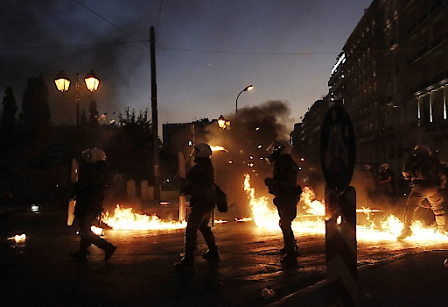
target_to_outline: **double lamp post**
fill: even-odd
[[[84,77],[84,84],[88,91],[90,92],[88,96],[82,95],[81,90],[81,83],[78,72],[76,75],[75,88],[75,94],[67,98],[75,98],[76,106],[76,144],[75,149],[77,153],[78,161],[79,164],[80,147],[79,126],[79,103],[82,98],[87,98],[91,96],[94,92],[98,90],[99,85],[100,81],[96,76],[92,70]],[[71,81],[61,70],[56,76],[54,80],[55,85],[57,90],[61,92],[65,97],[65,94],[69,89]]]

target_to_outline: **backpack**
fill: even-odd
[[[216,198],[216,206],[219,212],[227,212],[228,210],[227,196],[226,195],[221,189],[218,185],[215,184]]]

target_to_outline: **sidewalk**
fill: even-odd
[[[444,261],[448,256],[448,250],[434,250],[401,258],[397,258],[371,266],[366,266],[358,269],[358,294],[359,306],[376,307],[399,307],[422,306],[429,307],[448,306],[448,267],[444,267]],[[292,294],[270,305],[271,306],[293,306],[297,307],[302,306],[326,306],[325,299],[325,281]]]

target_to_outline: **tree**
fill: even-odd
[[[85,108],[82,108],[81,113],[79,120],[80,127],[81,126],[85,126],[87,123],[87,118]]]
[[[23,94],[22,110],[21,117],[25,126],[32,131],[37,131],[49,127],[51,117],[50,112],[48,97],[48,89],[44,82],[42,75],[34,78],[33,77],[28,79],[27,86]]]
[[[124,114],[119,113],[118,118],[119,133],[115,135],[114,148],[109,148],[108,162],[121,172],[133,175],[134,180],[148,179],[150,171],[151,165],[153,143],[152,138],[152,124],[148,117],[148,110],[140,111],[137,116],[135,110],[130,111],[129,108],[126,108]]]
[[[1,126],[2,130],[6,130],[10,131],[14,129],[17,123],[17,120],[15,116],[17,112],[17,107],[15,98],[13,94],[13,90],[11,87],[7,87],[5,91],[6,96],[3,99],[2,106],[3,104],[3,113],[1,119]]]
[[[95,100],[92,100],[89,107],[90,116],[89,117],[89,124],[92,126],[97,126],[99,122],[99,113],[97,109],[97,105]]]
[[[47,148],[51,137],[50,124],[50,117],[51,119],[48,97],[48,89],[41,74],[39,77],[32,77],[28,79],[27,86],[23,94],[22,107],[22,112],[20,115],[20,120],[23,130],[22,129],[23,136],[21,139],[25,148],[23,149],[27,152],[28,166],[35,168],[45,168],[45,151]]]

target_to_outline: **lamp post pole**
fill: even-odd
[[[246,86],[242,91],[240,91],[236,98],[235,107],[235,119],[237,124],[238,122],[238,118],[237,114],[238,106],[238,99],[241,94],[246,91],[251,90],[255,87],[252,85],[248,85],[250,86]]]
[[[80,141],[79,122],[79,106],[81,98],[80,85],[79,79],[79,75],[77,72],[76,76],[75,91],[76,112],[76,146],[75,148],[77,153],[76,156],[79,164],[80,160]]]

